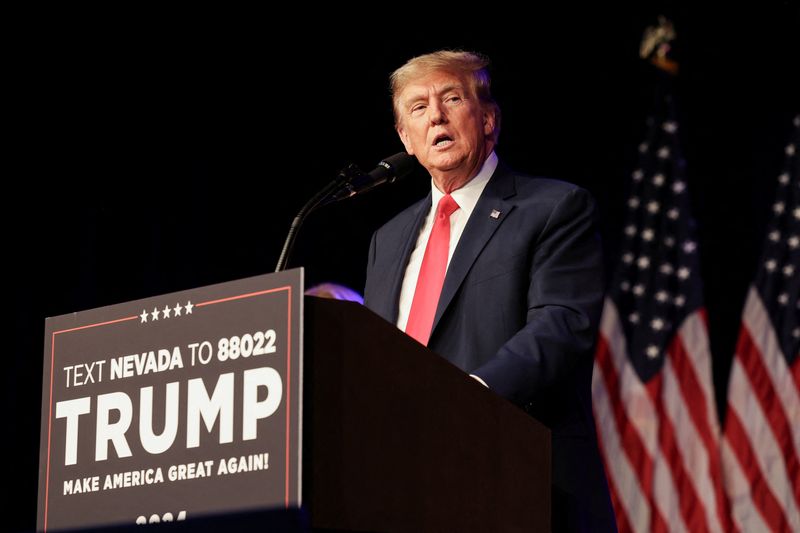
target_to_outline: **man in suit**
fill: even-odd
[[[586,191],[565,182],[521,176],[501,163],[494,152],[500,128],[500,109],[491,97],[486,58],[467,52],[441,51],[414,58],[392,74],[391,83],[396,129],[408,153],[415,156],[431,175],[431,195],[396,216],[374,234],[370,248],[364,304],[504,398],[520,405],[551,429],[553,456],[553,531],[615,531],[615,524],[605,477],[597,449],[591,405],[592,350],[603,297],[600,244],[594,227],[592,199]]]

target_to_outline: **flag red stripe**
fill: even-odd
[[[719,438],[713,432],[709,424],[710,416],[716,417],[716,413],[709,414],[707,410],[708,403],[705,392],[698,379],[688,353],[680,335],[675,337],[669,348],[668,352],[675,376],[695,427],[699,434],[706,449],[709,461],[708,474],[714,487],[717,515],[724,531],[738,531],[731,519],[729,506],[722,487],[722,469],[719,451]],[[705,319],[704,310],[700,315]]]
[[[596,361],[601,369],[606,388],[623,448],[639,478],[641,488],[651,508],[651,525],[652,531],[656,531],[658,527],[666,527],[666,523],[654,503],[652,487],[653,475],[653,462],[633,425],[628,418],[624,408],[620,392],[620,381],[613,363],[609,345],[604,335],[600,334],[596,354]]]
[[[762,473],[759,469],[757,460],[746,431],[734,407],[729,403],[726,417],[725,436],[738,460],[740,468],[750,483],[752,500],[765,522],[770,525],[772,531],[789,531],[789,525],[783,510],[768,485]]]
[[[705,510],[692,482],[685,469],[680,449],[675,437],[675,429],[665,410],[663,400],[663,373],[659,373],[650,380],[648,388],[654,392],[654,402],[659,421],[659,444],[662,454],[668,465],[675,487],[682,516],[688,530],[694,532],[707,532],[708,528],[705,519]]]
[[[647,499],[651,499],[652,476],[653,468],[652,461],[634,427],[630,422],[624,409],[620,393],[620,382],[612,361],[609,347],[607,342],[603,342],[598,345],[596,357],[602,372],[621,442],[630,460],[633,467],[639,475],[640,483]]]
[[[603,446],[603,438],[597,439],[599,453],[604,460],[604,465],[610,493],[612,504],[616,518],[618,533],[633,533],[634,531],[631,525],[624,507],[621,503],[614,478],[611,471],[607,465],[607,456]],[[602,428],[602,431],[613,431],[613,428]],[[598,341],[598,345],[604,341],[601,337]]]
[[[743,324],[740,333],[737,349],[737,357],[748,379],[780,449],[784,459],[789,480],[800,480],[800,467],[795,451],[791,433],[792,429],[782,403],[775,391],[773,383],[763,363],[761,355],[754,343],[747,326]],[[795,500],[800,506],[800,483],[794,483],[793,490]],[[772,357],[778,357],[782,355],[775,353]]]
[[[800,391],[800,355],[795,360],[791,368],[791,372],[793,376],[796,388]]]

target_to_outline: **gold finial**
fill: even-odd
[[[673,75],[678,74],[678,63],[668,57],[671,47],[671,42],[675,40],[676,34],[672,22],[663,16],[658,16],[658,26],[650,26],[646,28],[640,47],[640,57],[645,60],[649,60],[655,66]]]

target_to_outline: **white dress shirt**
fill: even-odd
[[[431,180],[432,196],[431,207],[427,215],[408,263],[403,280],[399,301],[399,311],[396,325],[400,330],[405,331],[425,251],[433,226],[435,214],[439,201],[445,194],[437,188],[432,178]],[[450,217],[450,237],[447,262],[448,266],[468,220],[486,185],[497,167],[498,161],[497,155],[493,151],[486,160],[478,174],[463,187],[450,193],[459,207]]]

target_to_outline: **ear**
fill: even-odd
[[[396,125],[396,130],[400,138],[400,139],[404,146],[406,151],[410,155],[415,155],[413,151],[412,145],[408,134],[402,126],[401,124]]]
[[[491,108],[484,109],[483,117],[483,121],[484,133],[487,136],[492,135],[495,129],[496,121],[496,115],[495,110]]]

